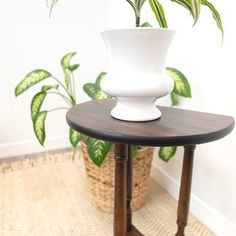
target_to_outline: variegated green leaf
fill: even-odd
[[[31,115],[32,121],[34,121],[37,115],[40,111],[40,109],[44,100],[46,96],[46,92],[40,92],[36,94],[33,98],[31,102]]]
[[[168,162],[171,158],[172,157],[175,155],[177,148],[178,147],[161,147],[159,150],[159,156],[164,162]]]
[[[70,128],[69,133],[69,139],[71,144],[75,149],[82,138],[82,135],[76,131]]]
[[[171,105],[174,106],[178,105],[179,103],[179,99],[177,94],[172,91],[171,94]]]
[[[92,99],[94,100],[96,97],[97,92],[97,88],[96,88],[95,84],[91,83],[86,83],[85,85],[84,83],[83,89],[86,94]]]
[[[91,159],[99,168],[101,166],[111,147],[112,145],[112,143],[103,141],[102,140],[98,140],[93,138],[89,138],[87,144],[88,152]]]
[[[223,41],[224,32],[222,22],[221,17],[219,13],[213,4],[211,3],[207,0],[201,0],[201,3],[206,6],[211,10],[213,17],[215,20],[218,27],[222,34],[222,39]]]
[[[47,111],[41,111],[43,112],[38,112],[33,121],[34,132],[37,138],[41,145],[43,145],[45,140],[45,120],[47,115]]]
[[[95,85],[98,90],[101,90],[100,85],[101,81],[103,78],[107,73],[105,72],[101,72],[98,76],[96,80]]]
[[[189,11],[191,14],[192,16],[191,4],[189,0],[171,0],[171,1],[176,3],[184,7],[188,10],[189,10]]]
[[[140,26],[143,27],[152,27],[152,26],[149,22],[145,22]]]
[[[83,88],[85,92],[88,96],[94,100],[99,99],[104,99],[108,98],[108,95],[102,91],[101,92],[100,83],[101,81],[106,74],[106,72],[101,72],[97,78],[95,83],[88,83],[83,86]]]
[[[96,95],[95,96],[95,100],[103,99],[107,99],[108,97],[108,95],[102,91],[97,91]]]
[[[34,85],[51,76],[51,75],[48,71],[40,69],[36,69],[38,70],[35,70],[26,75],[24,79],[19,83],[15,89],[15,95],[18,96]]]
[[[168,25],[167,24],[165,15],[164,10],[162,6],[159,2],[160,1],[154,0],[149,0],[149,3],[152,10],[160,26],[160,27],[164,28],[168,28]]]
[[[174,87],[173,91],[178,95],[185,97],[191,97],[191,88],[189,83],[187,79],[183,73],[178,70],[174,68],[170,68],[170,67],[166,69],[167,73],[174,81]]]
[[[201,5],[201,0],[191,0],[191,5],[192,13],[195,23],[196,23],[200,15]]]
[[[76,70],[80,65],[81,64],[72,64],[74,65],[70,65],[68,69],[72,72]]]
[[[194,20],[194,23],[196,23],[199,17],[200,13],[200,0],[170,0],[177,3],[187,9],[191,14]]]
[[[65,70],[66,70],[70,68],[70,66],[71,60],[76,53],[77,52],[72,52],[68,53],[64,56],[63,57],[61,61],[61,65],[64,71]]]
[[[52,85],[46,85],[42,86],[41,91],[41,92],[45,92],[52,89],[58,89],[59,85],[60,84],[56,84]]]

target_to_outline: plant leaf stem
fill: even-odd
[[[66,103],[70,106],[72,106],[73,105],[70,99],[61,93],[59,92],[46,92],[49,94],[53,94],[61,96]]]
[[[59,108],[55,108],[47,111],[47,112],[51,112],[59,110],[67,110],[71,108],[69,107],[57,107]]]
[[[74,74],[75,73],[71,72],[72,80],[72,93],[75,103],[74,105],[76,105],[77,101],[76,103],[76,99],[75,86],[75,81]]]
[[[72,104],[76,103],[75,102],[73,96],[69,91],[60,80],[59,81],[56,77],[52,76],[52,78],[58,82],[63,88],[66,92],[71,100]]]

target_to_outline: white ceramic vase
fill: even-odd
[[[117,99],[117,105],[111,110],[111,115],[115,118],[128,121],[148,121],[158,119],[161,115],[161,113],[154,103],[159,98],[168,94],[172,91],[174,84],[172,79],[168,77],[165,71],[165,65],[168,48],[175,33],[175,31],[167,29],[141,28],[132,28],[130,29],[122,29],[110,30],[102,32],[102,35],[108,50],[109,60],[110,65],[109,66],[108,76],[103,79],[101,83],[101,87],[103,91]]]

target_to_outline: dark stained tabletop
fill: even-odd
[[[142,122],[135,122],[123,121],[112,118],[109,111],[115,106],[116,101],[109,99],[107,100],[98,100],[80,104],[68,111],[66,118],[69,125],[74,129],[84,134],[95,138],[114,142],[150,146],[178,146],[204,143],[216,140],[222,138],[231,132],[234,126],[234,121],[233,117],[193,111],[166,107],[159,107],[162,113],[162,115],[160,119],[154,121]]]

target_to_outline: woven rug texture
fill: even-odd
[[[72,163],[70,151],[51,154],[43,154],[39,157],[9,164],[3,163],[0,166],[0,236],[112,236],[113,224],[113,216],[95,209],[90,203],[87,188],[85,171],[82,158],[78,158]],[[177,202],[157,185],[153,180],[150,180],[150,193],[146,204],[139,210],[133,213],[133,224],[146,236],[174,236],[176,231],[176,216]],[[188,225],[186,228],[186,236],[209,236],[213,235],[208,229],[195,218],[190,215]]]

